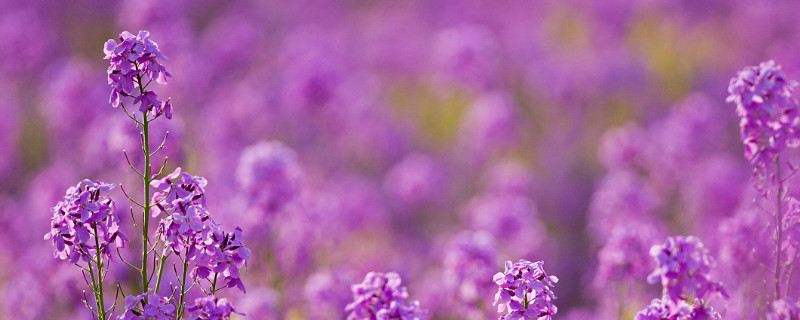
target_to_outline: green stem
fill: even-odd
[[[150,200],[150,190],[149,186],[151,181],[150,153],[149,142],[149,122],[146,111],[142,112],[143,117],[142,126],[143,142],[142,149],[144,154],[145,164],[143,181],[144,187],[144,212],[142,234],[143,239],[141,277],[142,277],[142,292],[149,292],[149,279],[147,269],[149,245],[149,222],[151,205]],[[144,94],[144,90],[142,85],[141,76],[137,74],[137,80],[140,90],[140,94]]]
[[[527,293],[524,293],[524,308],[527,309],[529,304],[528,298],[527,297]]]
[[[184,261],[182,278],[181,283],[181,288],[177,315],[176,320],[180,320],[184,309],[184,299],[186,291],[185,289],[187,281],[186,276],[188,268],[189,261],[187,256],[189,251],[188,247],[186,250],[186,255],[184,255]]]
[[[164,265],[168,255],[163,255],[161,258],[159,268],[156,286],[155,292],[157,293],[159,291],[162,278],[162,274],[164,269]]]
[[[217,290],[216,285],[219,273],[215,273],[215,275],[212,283],[211,292],[212,295],[216,293]]]
[[[98,292],[97,288],[98,288],[95,278],[94,269],[92,263],[88,263],[89,270],[91,278],[92,284],[92,288],[91,288],[94,294],[96,302],[96,308],[98,309],[97,314],[99,317],[101,307],[100,303],[99,303],[101,299]]]
[[[105,320],[106,318],[104,303],[103,284],[103,264],[100,252],[100,248],[97,229],[97,222],[93,223],[94,234],[96,246],[96,258],[95,262],[97,266],[97,288],[96,293],[98,297],[97,304],[99,309],[98,314],[101,320]]]

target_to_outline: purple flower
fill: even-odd
[[[731,79],[728,88],[729,95],[726,101],[736,103],[736,111],[740,119],[740,130],[742,141],[745,147],[745,157],[757,168],[761,169],[768,168],[776,155],[787,147],[797,147],[800,143],[800,131],[798,127],[800,120],[797,101],[791,96],[798,82],[786,79],[779,65],[771,60],[762,63],[758,66],[750,66],[737,73],[737,77]]]
[[[663,295],[673,301],[685,300],[689,297],[705,298],[709,294],[719,294],[728,297],[721,283],[711,281],[710,273],[716,262],[708,253],[699,239],[693,236],[668,237],[666,242],[662,245],[655,245],[650,250],[650,254],[656,261],[657,267],[648,277],[648,282],[654,283],[660,280],[663,288]]]
[[[655,320],[668,319],[671,313],[667,306],[662,299],[653,299],[649,305],[637,313],[634,319],[637,320]]]
[[[182,172],[180,166],[169,175],[162,179],[151,181],[150,186],[159,190],[153,196],[152,202],[155,206],[152,215],[153,217],[157,217],[161,212],[169,210],[175,211],[188,206],[200,206],[205,207],[204,187],[207,185],[207,181],[204,177],[195,176]]]
[[[171,105],[168,100],[162,103],[154,92],[145,90],[151,80],[161,84],[166,84],[166,79],[171,76],[159,61],[166,61],[167,57],[161,53],[156,43],[149,39],[149,32],[142,30],[135,36],[128,32],[122,32],[118,38],[120,42],[110,39],[104,45],[105,59],[110,60],[110,65],[107,71],[108,75],[108,82],[112,87],[111,95],[108,101],[116,108],[121,102],[121,97],[134,97],[134,104],[140,104],[140,112],[146,112],[155,117],[165,114],[167,118],[171,118]],[[141,91],[141,95],[133,92],[138,86]]]
[[[171,297],[166,297],[147,292],[136,296],[129,296],[125,298],[125,311],[116,319],[121,320],[170,320],[175,318],[176,307],[173,305]]]
[[[217,320],[230,319],[234,313],[242,315],[245,314],[238,313],[228,301],[224,298],[220,299],[212,295],[210,295],[205,297],[197,298],[192,305],[188,305],[186,309],[186,313],[189,317],[186,320]]]
[[[393,272],[386,273],[370,272],[366,276],[362,283],[354,285],[352,287],[354,301],[346,306],[345,311],[348,313],[347,320],[361,320],[398,319],[417,320],[421,319],[428,314],[428,310],[420,310],[418,301],[408,301],[408,294],[405,286],[401,286],[401,280],[398,274]]]
[[[665,295],[662,299],[653,299],[650,305],[638,312],[633,320],[721,320],[722,318],[720,314],[716,312],[701,299],[695,299],[691,307],[686,301],[682,300],[675,302],[670,301]]]
[[[185,253],[185,258],[194,263],[191,275],[203,279],[215,279],[221,274],[225,287],[237,287],[244,293],[245,289],[240,277],[239,269],[245,267],[251,253],[243,244],[242,231],[238,226],[233,233],[223,232],[218,224],[214,222],[206,205],[204,190],[207,182],[205,178],[182,172],[180,167],[163,179],[151,181],[151,186],[159,190],[153,196],[152,203],[155,204],[153,216],[158,216],[162,211],[168,215],[161,220],[157,233],[164,243],[165,250],[171,250],[179,255]]]
[[[54,257],[76,263],[81,259],[86,262],[93,261],[97,250],[108,259],[112,258],[110,246],[113,242],[119,248],[124,247],[124,243],[127,239],[119,230],[119,218],[115,212],[114,201],[108,196],[102,196],[101,192],[109,192],[115,185],[85,180],[68,189],[63,200],[59,202],[52,208],[51,231],[45,235],[44,239],[52,239],[55,246]]]
[[[543,261],[531,262],[523,259],[513,265],[511,261],[506,261],[505,272],[499,272],[494,275],[493,280],[499,287],[493,304],[498,305],[497,311],[501,313],[508,311],[506,314],[501,315],[500,319],[537,319],[550,320],[557,312],[557,308],[553,303],[556,297],[552,290],[553,285],[558,282],[558,278],[554,276],[548,276],[543,268]]]
[[[211,224],[193,239],[186,258],[195,264],[190,276],[210,280],[219,277],[223,282],[224,287],[235,287],[246,293],[244,285],[240,278],[240,273],[239,269],[247,267],[247,262],[252,252],[242,243],[242,230],[237,227],[233,233],[222,232],[217,225]]]

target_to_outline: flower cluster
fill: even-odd
[[[786,79],[779,65],[771,60],[762,63],[758,66],[750,66],[737,73],[737,77],[731,79],[728,89],[729,95],[727,101],[736,103],[736,111],[740,119],[740,127],[741,137],[745,146],[745,157],[758,168],[763,168],[771,163],[776,155],[787,147],[797,147],[800,143],[800,115],[797,102],[791,95],[798,83]]]
[[[135,296],[129,296],[125,298],[125,312],[116,319],[123,320],[170,320],[175,318],[176,308],[172,303],[170,297],[160,296],[154,293],[146,293]]]
[[[211,280],[211,278],[216,279],[218,275],[222,275],[222,279],[226,287],[236,287],[243,292],[246,292],[244,285],[240,278],[239,268],[247,267],[247,261],[251,254],[250,250],[244,246],[242,239],[242,229],[237,227],[234,232],[228,233],[222,232],[219,227],[215,225],[212,232],[206,237],[199,239],[189,250],[187,258],[195,263],[195,266],[191,272],[192,277]]]
[[[182,172],[180,166],[172,173],[162,179],[152,181],[150,185],[158,190],[153,196],[152,202],[154,206],[151,212],[153,217],[157,217],[162,212],[168,213],[168,217],[162,219],[158,231],[159,235],[165,243],[165,249],[170,249],[176,253],[180,253],[193,244],[195,239],[203,233],[208,234],[210,231],[207,225],[211,217],[205,205],[204,188],[208,182],[203,178]]]
[[[101,195],[101,192],[107,192],[114,188],[114,184],[108,184],[98,181],[85,180],[68,189],[62,201],[58,202],[52,209],[51,229],[49,233],[45,234],[44,239],[52,239],[55,246],[54,257],[76,263],[80,260],[87,261],[93,261],[98,250],[103,256],[111,258],[109,245],[113,243],[118,247],[124,247],[124,243],[127,239],[119,230],[119,218],[115,212],[114,202],[108,195]]]
[[[674,306],[670,305],[665,296],[663,299],[653,299],[650,304],[644,309],[638,312],[633,320],[721,320],[722,318],[720,314],[714,311],[712,307],[708,306],[700,299],[696,299],[691,307],[687,302],[681,301]]]
[[[230,302],[223,298],[218,298],[212,295],[210,295],[205,297],[197,298],[192,306],[187,306],[186,311],[189,316],[186,320],[217,320],[230,319],[233,313],[240,314],[233,307]]]
[[[428,310],[420,310],[418,301],[408,301],[408,295],[406,287],[401,286],[401,280],[398,274],[393,272],[385,273],[371,272],[367,274],[362,283],[358,284],[352,286],[354,301],[346,306],[345,311],[348,313],[347,320],[357,320],[398,319],[417,320],[428,314]]]
[[[159,190],[154,195],[152,201],[155,205],[153,212],[155,217],[164,211],[168,216],[162,219],[157,233],[164,243],[166,251],[168,249],[179,255],[185,252],[185,259],[192,261],[195,265],[192,271],[192,276],[204,279],[216,278],[216,274],[221,274],[226,287],[236,287],[244,292],[245,288],[239,277],[239,268],[246,267],[246,262],[250,255],[250,250],[243,245],[242,230],[237,227],[234,232],[228,233],[222,231],[219,225],[214,222],[209,211],[207,210],[204,189],[207,183],[206,179],[181,172],[181,168],[177,168],[174,172],[162,179],[153,181],[150,185]]]
[[[674,301],[684,300],[690,296],[701,298],[716,293],[727,296],[721,283],[711,281],[710,276],[711,269],[717,264],[708,252],[698,238],[693,236],[668,237],[664,245],[656,245],[651,248],[650,253],[657,263],[657,267],[648,277],[648,282],[652,283],[661,282],[663,289],[663,294]]]
[[[112,86],[112,90],[109,102],[115,107],[119,106],[121,97],[135,97],[134,104],[140,104],[139,111],[146,112],[155,117],[163,114],[170,120],[172,116],[170,100],[161,101],[153,91],[146,90],[147,85],[154,80],[161,84],[166,84],[166,79],[172,75],[159,63],[159,59],[165,62],[168,58],[161,53],[156,43],[149,39],[149,32],[142,30],[135,36],[127,31],[120,34],[119,39],[120,43],[112,39],[108,40],[104,45],[105,59],[110,60],[110,65],[107,71],[108,75],[108,83]],[[136,87],[141,88],[139,93],[133,92]]]
[[[493,280],[499,287],[494,304],[498,304],[498,312],[503,312],[507,310],[507,314],[501,315],[500,319],[504,320],[519,319],[541,319],[550,320],[557,311],[557,307],[552,302],[557,298],[551,289],[558,280],[556,276],[548,276],[543,269],[543,261],[532,262],[525,260],[521,260],[513,265],[511,261],[505,263],[505,272],[499,272],[493,276]]]

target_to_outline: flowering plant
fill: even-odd
[[[246,266],[251,253],[242,241],[242,229],[237,227],[234,232],[225,232],[220,224],[215,223],[207,206],[204,191],[206,179],[183,172],[178,168],[164,178],[157,179],[167,165],[167,158],[156,173],[151,166],[153,157],[166,146],[166,134],[159,148],[150,151],[150,124],[163,115],[167,120],[173,117],[170,99],[162,100],[148,87],[153,81],[163,85],[171,75],[161,63],[167,60],[147,31],[140,31],[136,36],[127,32],[121,33],[117,41],[112,39],[105,43],[104,51],[110,63],[108,70],[108,82],[112,87],[110,101],[113,107],[120,107],[140,131],[144,163],[144,169],[137,169],[124,151],[129,167],[143,180],[143,200],[134,200],[120,184],[120,189],[131,202],[142,210],[138,223],[131,208],[132,221],[141,236],[141,264],[137,266],[126,261],[120,252],[129,238],[120,231],[121,220],[116,212],[115,202],[107,193],[116,186],[98,181],[85,180],[68,189],[64,199],[52,208],[51,231],[44,236],[55,244],[54,256],[78,266],[92,281],[87,284],[94,294],[95,306],[84,299],[86,305],[97,319],[105,320],[113,317],[117,299],[107,308],[104,289],[112,257],[111,244],[116,247],[120,260],[141,275],[141,294],[127,296],[120,320],[149,319],[228,319],[235,311],[230,303],[214,295],[225,287],[235,287],[244,292],[245,288],[239,277],[241,268]],[[182,274],[176,274],[178,284],[169,291],[162,291],[163,272],[170,256],[178,257],[182,266]],[[207,294],[190,305],[185,303],[186,295],[196,288]],[[124,105],[132,99],[132,104],[139,105],[138,112],[130,112]],[[151,218],[160,218],[155,234],[151,234]],[[152,253],[153,265],[148,264]],[[118,283],[118,289],[124,292]]]

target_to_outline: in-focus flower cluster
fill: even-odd
[[[119,218],[115,212],[114,202],[108,195],[101,195],[101,192],[107,192],[114,188],[114,184],[108,184],[98,181],[83,180],[75,186],[68,189],[62,201],[58,202],[52,209],[51,229],[49,233],[45,234],[44,239],[52,239],[55,246],[54,257],[76,263],[80,260],[87,262],[93,260],[98,250],[102,256],[110,259],[110,246],[113,242],[119,248],[124,247],[124,243],[127,239],[119,230]]]
[[[428,314],[428,310],[421,310],[418,301],[408,301],[408,295],[406,287],[401,286],[401,279],[397,273],[391,272],[387,273],[371,272],[367,274],[362,283],[358,284],[352,286],[354,301],[346,306],[345,311],[348,315],[347,320],[357,320],[398,319],[417,320]]]
[[[800,118],[797,101],[792,97],[792,92],[798,83],[786,79],[779,65],[771,60],[762,63],[758,66],[750,66],[737,73],[737,77],[731,79],[728,89],[729,95],[727,101],[736,103],[736,111],[740,119],[740,127],[741,137],[745,146],[745,157],[758,168],[763,168],[771,163],[776,155],[787,147],[797,147],[800,143]]]
[[[108,75],[108,83],[112,86],[112,90],[109,101],[116,108],[120,103],[121,97],[135,97],[134,104],[139,104],[139,111],[146,112],[151,116],[156,117],[163,114],[170,120],[172,116],[170,100],[160,101],[155,92],[146,89],[149,83],[153,81],[162,84],[166,84],[166,79],[172,75],[160,64],[159,60],[166,61],[167,57],[161,53],[156,43],[149,39],[149,32],[142,30],[136,36],[126,31],[121,33],[119,37],[119,43],[111,38],[104,45],[105,59],[110,60],[110,65],[107,71]],[[139,92],[134,92],[134,88],[140,88]]]
[[[499,272],[493,276],[493,280],[499,287],[494,304],[498,304],[498,312],[508,311],[499,318],[503,320],[520,319],[539,319],[550,320],[557,311],[557,307],[552,302],[557,298],[551,289],[558,280],[556,276],[548,276],[543,268],[543,261],[532,262],[524,260],[514,263],[506,260],[505,272]]]
[[[239,277],[239,268],[246,267],[246,262],[250,255],[250,250],[243,245],[242,230],[237,227],[234,232],[228,233],[221,230],[220,225],[214,222],[207,208],[204,193],[204,188],[207,183],[206,179],[181,172],[181,168],[177,168],[174,172],[162,179],[152,181],[151,186],[159,190],[153,196],[152,201],[155,205],[153,212],[154,217],[158,216],[162,211],[168,215],[161,220],[157,234],[164,242],[165,250],[170,250],[179,255],[185,254],[185,258],[194,263],[194,267],[191,274],[201,279],[213,278],[217,273],[221,275],[226,287],[236,287],[244,292],[245,288]]]
[[[176,307],[173,304],[170,297],[161,296],[150,292],[135,296],[129,296],[125,298],[125,311],[116,319],[123,320],[170,320],[175,318]]]
[[[197,298],[192,305],[186,307],[186,311],[188,316],[187,320],[217,320],[230,319],[233,313],[240,314],[233,307],[230,302],[223,298],[218,298],[212,295],[210,295],[205,297]]]

